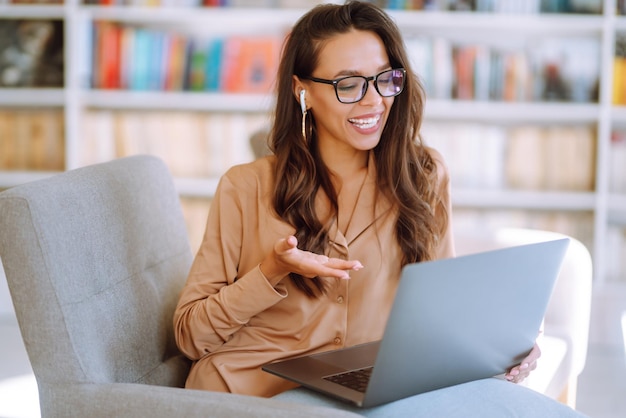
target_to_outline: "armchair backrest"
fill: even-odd
[[[136,156],[74,170],[42,180],[15,187],[0,194],[0,253],[24,342],[39,386],[42,411],[47,396],[53,396],[53,385],[67,383],[133,382],[167,386],[182,386],[190,365],[177,351],[173,337],[172,314],[192,259],[179,200],[169,171],[161,161],[153,157]]]

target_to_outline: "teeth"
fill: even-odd
[[[359,128],[363,129],[367,129],[371,128],[376,125],[380,118],[380,116],[364,119],[349,119],[349,123],[350,122],[358,126]]]

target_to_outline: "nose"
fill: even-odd
[[[378,92],[374,85],[374,80],[368,80],[368,86],[364,96],[359,102],[364,105],[372,105],[379,104],[383,98]]]

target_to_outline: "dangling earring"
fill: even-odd
[[[305,142],[306,143],[307,142],[306,129],[306,119],[307,111],[305,99],[305,90],[301,90],[300,93],[300,103],[302,114],[302,135]]]

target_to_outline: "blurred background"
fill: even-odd
[[[427,98],[421,139],[442,152],[452,173],[454,226],[459,233],[507,227],[540,229],[568,234],[584,244],[593,259],[593,286],[588,358],[578,383],[576,408],[593,417],[618,417],[626,410],[624,332],[626,325],[626,33],[626,2],[619,0],[391,0],[374,2],[386,8],[401,28],[412,63],[425,88]],[[154,154],[165,160],[175,178],[194,251],[199,245],[217,179],[230,166],[251,160],[267,151],[264,141],[270,122],[274,77],[282,43],[292,24],[319,1],[295,0],[0,0],[0,190],[79,167],[135,154]],[[4,276],[0,274],[0,416],[38,416],[36,386],[18,329]]]

